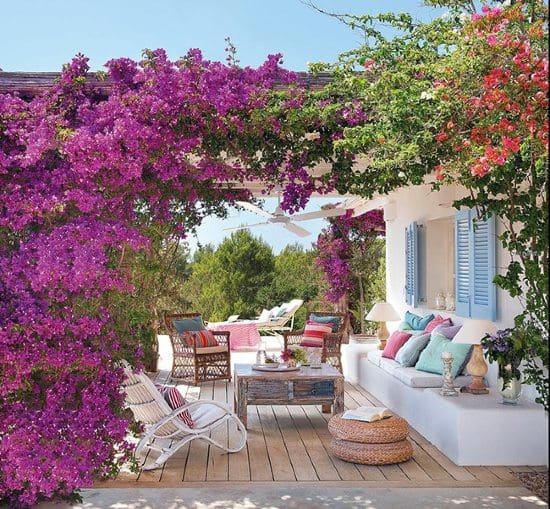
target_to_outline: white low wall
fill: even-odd
[[[444,397],[439,394],[439,389],[420,389],[407,386],[363,357],[359,360],[359,384],[385,405],[407,420],[409,424],[440,450],[457,465],[548,465],[548,418],[542,407],[528,400],[522,400],[517,406],[500,404],[500,396],[493,389],[489,395],[474,395],[462,393],[457,397]]]

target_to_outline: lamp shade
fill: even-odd
[[[385,302],[377,302],[365,317],[366,320],[370,320],[383,322],[390,321],[397,321],[401,319],[400,317],[393,307],[389,303]]]
[[[481,339],[488,334],[494,334],[496,331],[496,327],[493,322],[486,320],[467,320],[462,326],[458,333],[454,336],[453,341],[455,343],[474,344],[480,344]]]

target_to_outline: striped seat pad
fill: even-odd
[[[322,347],[324,335],[332,332],[332,326],[329,324],[322,324],[312,321],[307,321],[302,337],[300,344],[300,346],[307,347]]]

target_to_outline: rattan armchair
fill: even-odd
[[[308,321],[312,314],[319,316],[336,316],[341,318],[338,330],[333,333],[326,333],[323,337],[323,344],[321,358],[321,362],[328,362],[340,371],[342,371],[341,356],[341,345],[346,331],[348,318],[346,313],[332,312],[323,312],[313,311],[308,314]],[[304,330],[300,331],[283,332],[285,350],[292,346],[298,346],[302,340]]]
[[[173,321],[185,319],[196,318],[201,313],[181,313],[165,315],[165,325],[173,348],[173,360],[170,378],[175,381],[196,385],[200,382],[218,380],[231,380],[230,343],[230,333],[226,331],[211,331],[220,346],[204,347],[190,346],[183,340],[181,335],[177,333]]]

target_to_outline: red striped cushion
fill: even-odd
[[[215,346],[219,346],[218,342],[215,338],[212,332],[208,330],[201,330],[199,331],[187,332],[182,336],[187,344],[192,347],[196,344],[196,348],[210,347]]]
[[[161,394],[172,410],[175,410],[183,406],[188,403],[176,387],[172,385],[168,385],[160,386],[157,385],[157,388]],[[187,409],[185,411],[178,415],[178,418],[184,422],[189,428],[194,428],[194,422],[190,413]]]
[[[323,347],[323,338],[326,333],[332,333],[332,326],[329,324],[322,324],[312,321],[307,321],[302,337],[302,341],[300,342],[300,346],[307,347]]]

